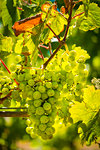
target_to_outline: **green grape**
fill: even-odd
[[[40,123],[39,128],[41,131],[45,131],[45,130],[47,126],[46,124],[41,124]]]
[[[7,88],[3,88],[2,91],[3,94],[5,95],[9,93],[9,89]]]
[[[56,98],[52,97],[48,99],[48,102],[53,105],[55,103],[55,99]]]
[[[75,57],[71,55],[69,55],[68,60],[70,62],[71,62],[75,61]]]
[[[5,79],[2,78],[0,82],[1,82],[2,85],[5,84],[6,80],[5,82]]]
[[[46,101],[43,105],[44,110],[50,110],[51,108],[51,104],[47,102]]]
[[[19,86],[20,89],[23,90],[24,90],[26,85],[24,84],[26,83],[20,83]]]
[[[53,127],[49,127],[45,129],[47,130],[45,131],[47,135],[51,135],[55,133],[55,129]]]
[[[50,80],[51,80],[51,73],[50,72],[46,72],[45,75],[45,79]]]
[[[78,70],[81,71],[83,71],[85,68],[86,67],[85,64],[81,63],[78,65]]]
[[[40,119],[41,123],[47,123],[49,120],[48,116],[43,115],[43,117],[42,115]]]
[[[39,115],[43,115],[44,113],[44,109],[42,107],[38,107],[37,109],[36,107],[36,114]]]
[[[86,60],[85,56],[81,55],[77,61],[79,63],[84,63]]]
[[[57,90],[60,91],[64,88],[63,87],[62,84],[58,84],[58,86]]]
[[[28,80],[28,85],[30,86],[34,86],[35,83],[33,79],[29,79],[31,80]]]
[[[77,53],[75,50],[71,50],[69,54],[71,56],[72,56],[76,57]]]
[[[44,86],[39,86],[38,89],[40,92],[41,93],[45,93],[46,89]]]
[[[52,81],[57,81],[55,82],[59,81],[58,75],[56,74],[52,74]]]
[[[55,90],[55,92],[54,96],[56,99],[60,97],[60,92],[57,90]]]
[[[0,76],[4,76],[4,73],[1,69],[0,72]]]
[[[42,93],[42,96],[41,96],[43,100],[47,99],[48,97],[47,93]]]
[[[40,99],[41,97],[41,93],[39,91],[35,91],[34,93],[33,91],[33,98],[36,99]]]
[[[35,113],[36,110],[34,106],[32,105],[31,104],[28,108],[28,112],[31,113]]]
[[[19,97],[19,91],[17,90],[13,90],[12,93],[12,98],[15,99],[18,97]]]
[[[28,92],[32,90],[31,86],[27,85],[25,87],[25,91]]]
[[[31,133],[32,129],[32,127],[26,127],[26,131],[29,135]]]
[[[46,82],[46,87],[48,88],[52,88],[52,83],[50,82]]]
[[[41,106],[42,102],[42,100],[40,99],[36,99],[38,100],[34,100],[34,106],[37,107]]]
[[[55,89],[58,87],[58,83],[56,82],[52,82],[52,88]]]
[[[16,79],[17,78],[17,74],[14,72],[11,73],[11,78],[14,79]]]
[[[28,119],[26,121],[26,125],[29,126],[30,126],[32,122],[30,121],[32,120]]]
[[[17,102],[20,102],[21,101],[21,97],[19,95],[16,99]]]
[[[41,136],[43,140],[47,140],[48,138],[48,136],[45,132],[41,134]]]
[[[31,138],[34,138],[32,139],[36,138],[36,135],[32,130],[30,134]]]
[[[11,105],[11,101],[7,99],[3,101],[3,106],[6,107],[10,107]]]
[[[68,62],[68,64],[66,64],[65,69],[66,72],[70,72],[71,70],[71,66]]]
[[[27,95],[31,100],[33,97],[33,91],[29,91],[27,94]]]
[[[12,71],[16,71],[17,67],[16,68],[16,64],[12,63],[10,66],[10,70]]]
[[[47,91],[47,93],[49,97],[54,96],[55,93],[54,90],[50,89]]]
[[[28,73],[25,73],[25,80],[27,80],[32,79],[32,75]]]
[[[22,61],[22,57],[20,55],[16,55],[18,56],[15,56],[15,60],[17,64],[18,63]]]
[[[19,80],[17,81],[21,81],[20,82],[24,80],[24,74],[19,74],[17,78]]]

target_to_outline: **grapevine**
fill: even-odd
[[[82,1],[82,5],[79,4],[79,7],[76,11],[73,17],[73,10],[75,6],[80,1],[76,2],[72,1],[65,1],[65,9],[63,6],[58,12],[56,2],[52,3],[50,2],[46,2],[39,5],[41,6],[36,5],[38,11],[40,12],[35,12],[34,16],[15,22],[11,30],[11,21],[7,24],[10,31],[14,30],[15,34],[10,37],[4,36],[0,34],[0,53],[2,53],[6,56],[12,55],[14,57],[14,61],[7,66],[6,62],[8,58],[1,55],[0,58],[0,109],[15,110],[11,116],[11,111],[4,112],[0,110],[0,117],[8,116],[15,117],[26,117],[26,132],[33,138],[37,136],[41,137],[43,140],[47,140],[52,139],[55,134],[56,130],[54,126],[57,116],[67,127],[67,123],[76,124],[77,122],[78,134],[82,142],[86,141],[89,146],[93,140],[98,144],[97,140],[100,136],[99,122],[100,116],[100,108],[99,101],[96,97],[100,98],[100,83],[99,79],[94,78],[91,82],[95,85],[90,86],[87,84],[88,72],[86,64],[86,60],[91,58],[87,52],[87,51],[78,46],[74,44],[69,51],[67,44],[67,39],[70,35],[72,30],[76,27],[84,31],[92,30],[100,27],[100,22],[92,17],[95,9],[98,18],[100,19],[100,9],[98,5],[94,3],[90,3],[89,1]],[[15,2],[16,7],[18,12],[23,10],[23,4]],[[52,40],[55,36],[58,43],[56,48],[52,50]],[[45,49],[45,52],[49,50],[49,57],[45,57],[41,49]],[[30,1],[28,4],[28,0],[26,6],[30,5],[35,2]],[[3,17],[2,19],[5,25],[7,23]],[[87,118],[84,117],[84,113],[88,114]],[[6,46],[5,44],[10,42],[11,43]],[[6,6],[5,2],[2,4]],[[94,102],[94,106],[93,107],[92,102]],[[19,19],[21,16],[19,14]],[[63,37],[61,35],[63,32]],[[31,25],[32,20],[33,24]],[[8,15],[10,17],[9,12]],[[20,108],[20,112],[18,111]]]

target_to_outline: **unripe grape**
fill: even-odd
[[[55,92],[54,96],[57,100],[58,97],[59,99],[60,93],[58,90],[55,90]]]
[[[31,133],[32,129],[32,127],[26,127],[26,131],[29,135]]]
[[[47,126],[46,124],[41,124],[40,123],[39,128],[41,131],[45,131],[45,130]]]
[[[52,97],[48,99],[48,102],[53,105],[55,103],[55,99],[56,98]]]
[[[68,72],[72,71],[71,70],[71,65],[68,63],[65,67],[65,71]]]
[[[32,130],[30,134],[31,138],[34,138],[32,139],[36,138],[36,135]]]
[[[55,89],[58,87],[58,83],[56,82],[52,82],[52,88]]]
[[[51,89],[47,91],[47,93],[49,97],[54,96],[55,93],[54,90]]]
[[[33,86],[34,86],[35,83],[33,79],[29,79],[28,81],[28,85]]]
[[[36,99],[38,100],[34,100],[34,106],[37,107],[41,106],[42,102],[42,100],[40,99]]]
[[[81,55],[77,61],[79,63],[84,63],[86,59],[85,56]]]
[[[23,90],[25,89],[25,83],[20,83],[19,86],[20,89]]]
[[[45,93],[46,89],[44,86],[39,86],[38,89],[41,93]]]
[[[57,90],[60,91],[61,91],[63,87],[62,84],[58,84],[58,86]]]
[[[46,72],[45,75],[45,79],[46,79],[50,80],[51,78],[51,73],[50,72]]]
[[[27,94],[27,95],[31,100],[33,97],[33,91],[29,91]]]
[[[75,50],[71,50],[69,54],[71,56],[72,56],[76,57],[77,53]]]
[[[35,109],[36,110],[34,106],[32,105],[31,104],[28,108],[28,112],[31,113],[35,113]]]
[[[32,120],[28,119],[26,121],[26,125],[29,126],[30,126],[32,122],[30,121]]]
[[[4,95],[9,93],[9,89],[8,88],[4,88],[3,87],[2,92]]]
[[[43,115],[44,113],[44,109],[42,107],[38,107],[37,109],[36,107],[36,114],[39,115]]]
[[[20,55],[16,55],[18,56],[15,56],[15,60],[17,64],[18,63],[22,61],[22,59]]]
[[[40,119],[41,123],[47,123],[49,120],[48,116],[43,115],[43,117],[42,115]]]
[[[6,107],[10,107],[11,103],[11,101],[7,99],[3,101],[3,106]]]
[[[12,71],[16,71],[17,67],[16,68],[16,64],[12,63],[10,66],[10,70]]]
[[[19,74],[18,77],[18,81],[23,81],[24,79],[24,74]]]
[[[46,87],[48,88],[52,88],[52,83],[50,82],[46,82]]]
[[[47,99],[48,97],[47,93],[42,93],[42,96],[41,96],[43,100]]]
[[[28,92],[31,90],[32,90],[31,86],[27,85],[25,87],[25,91]]]
[[[69,55],[68,60],[70,62],[71,62],[75,61],[75,57],[71,55]]]
[[[41,93],[39,91],[35,91],[34,93],[33,91],[33,98],[36,99],[40,99],[41,97]]]
[[[25,73],[25,80],[27,80],[32,79],[32,75],[28,73]]]
[[[86,67],[85,64],[81,63],[78,65],[78,70],[81,71],[83,71],[85,68]]]
[[[51,135],[54,134],[55,130],[53,127],[49,127],[45,129],[47,130],[45,131],[47,135]]]
[[[47,102],[46,101],[43,105],[44,110],[50,110],[51,108],[51,104]]]
[[[0,70],[0,76],[4,76],[4,72]]]

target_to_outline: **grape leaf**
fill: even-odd
[[[95,116],[98,112],[100,108],[100,90],[95,90],[94,86],[89,86],[88,88],[84,89],[84,101],[82,103],[76,102],[75,103],[70,109],[71,116],[73,119],[74,123],[78,122],[79,121],[83,121],[83,123],[88,124]]]
[[[100,28],[100,7],[98,7],[98,5],[94,3],[90,3],[89,6],[88,12],[88,16],[86,18],[85,13],[81,15],[81,16],[77,18],[76,26],[81,30],[85,31],[92,30],[96,28]],[[75,14],[76,15],[82,12],[84,12],[84,5],[81,5],[78,9]]]
[[[4,38],[4,36],[0,34],[0,52],[3,51],[7,51],[9,54],[12,50],[13,42],[11,37],[7,37],[5,36]]]
[[[2,10],[1,14],[2,16],[2,21],[4,26],[8,25],[9,29],[12,29],[10,28],[12,25],[12,19],[8,11],[6,4],[6,0],[4,0],[2,3],[2,8],[1,6]]]

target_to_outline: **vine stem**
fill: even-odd
[[[53,33],[56,37],[58,39],[59,43],[61,42],[59,38],[51,28],[47,23],[46,25]]]
[[[29,113],[28,115],[27,111],[20,112],[8,111],[0,111],[0,117],[29,117]]]
[[[74,0],[71,0],[70,6],[71,4],[69,18],[68,17],[68,22],[64,36],[63,40],[61,42],[59,38],[56,34],[55,36],[58,37],[57,39],[59,39],[59,40],[58,40],[60,44],[59,45],[53,53],[45,63],[44,63],[42,68],[45,69],[48,64],[57,53],[59,50],[65,43],[68,32],[69,27],[72,17],[73,1]],[[48,25],[47,26],[50,28]],[[53,32],[52,29],[51,31]]]
[[[65,43],[64,42],[60,43],[60,44],[54,52],[49,58],[43,65],[43,69],[45,69],[48,64],[51,60],[56,54],[63,45]]]
[[[8,68],[1,58],[0,59],[0,60],[4,67],[5,67],[9,74],[11,74],[10,70]],[[14,82],[15,81],[18,86],[19,84],[14,78]]]
[[[72,19],[73,19],[78,16],[82,15],[82,14],[86,12],[82,12],[72,17]]]
[[[65,33],[64,38],[63,40],[66,41],[66,39],[69,27],[72,17],[71,18],[72,14],[73,4],[73,0],[71,0],[70,6],[71,4],[69,17],[68,20],[68,22]]]

